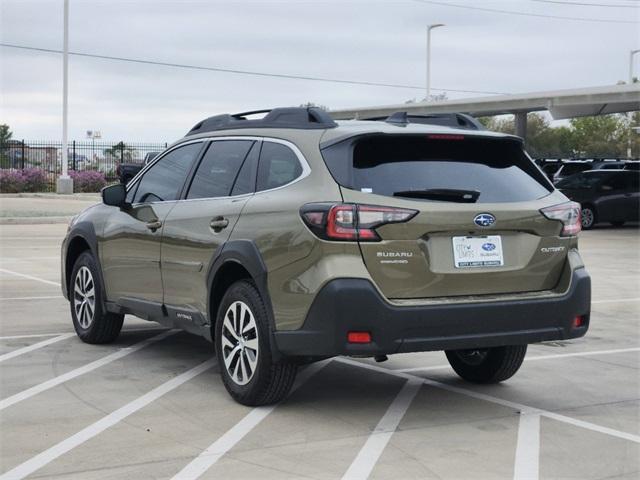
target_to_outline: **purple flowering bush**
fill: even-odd
[[[42,170],[33,168],[21,170],[6,169],[0,170],[0,193],[6,193],[37,192],[46,190],[47,184],[46,174]]]
[[[84,171],[70,171],[69,174],[73,180],[75,192],[99,192],[106,184],[106,180],[104,174],[97,171],[88,170]]]
[[[34,168],[28,168],[22,170],[22,174],[25,181],[24,191],[29,192],[38,192],[46,190],[47,184],[47,178],[45,172],[40,169]]]
[[[20,170],[1,169],[0,172],[0,193],[18,193],[24,191],[24,187],[26,183],[25,179]]]

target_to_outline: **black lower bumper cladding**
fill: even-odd
[[[589,325],[591,294],[590,278],[584,267],[574,270],[569,292],[561,296],[531,299],[469,303],[448,303],[420,306],[396,306],[387,302],[368,280],[347,278],[333,280],[323,287],[312,304],[303,326],[297,330],[275,332],[276,344],[282,355],[293,356],[377,355],[385,354],[456,349],[483,348],[496,346],[524,344],[580,337],[586,333]],[[366,344],[352,344],[347,342],[348,331],[371,332],[371,342]],[[582,316],[581,326],[573,328],[575,316]]]

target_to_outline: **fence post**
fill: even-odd
[[[25,143],[24,138],[21,142],[21,169],[24,170],[25,166]]]
[[[120,146],[121,148],[121,159],[120,157],[121,163],[124,163],[124,142],[121,142]]]
[[[77,165],[76,160],[77,162],[76,155],[76,142],[74,139],[72,143],[73,161],[73,170],[76,171],[77,169]]]

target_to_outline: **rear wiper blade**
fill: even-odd
[[[441,201],[446,201],[464,203],[475,203],[480,195],[480,191],[470,190],[442,189],[426,189],[424,190],[409,190],[394,192],[394,196],[398,197],[415,198],[427,199]]]

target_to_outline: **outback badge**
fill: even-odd
[[[492,214],[488,213],[483,213],[476,215],[474,218],[474,223],[479,226],[482,227],[488,227],[494,224],[496,219],[495,218]]]

